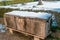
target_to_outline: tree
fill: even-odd
[[[42,5],[42,0],[39,0],[38,5]]]

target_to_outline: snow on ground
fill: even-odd
[[[52,11],[60,12],[60,8],[55,8],[57,9],[53,9]]]
[[[24,8],[26,9],[31,9],[31,10],[52,10],[52,11],[56,11],[59,12],[60,9],[60,1],[54,1],[54,2],[45,2],[43,1],[43,5],[37,5],[38,4],[38,2],[35,2],[35,5],[34,5],[35,7],[32,6],[31,8],[31,6],[32,4],[30,5],[30,7],[28,7],[26,8],[26,7],[23,7],[21,8],[22,9],[24,10]],[[56,9],[59,9],[59,10]],[[34,4],[34,3],[33,3]],[[27,6],[28,6],[28,5]]]
[[[20,9],[18,7],[6,6],[0,6],[0,8],[7,8],[16,9]]]
[[[0,24],[0,32],[5,32],[5,30],[3,29],[5,29],[4,25]]]
[[[15,9],[26,10],[26,9],[33,10],[50,10],[59,12],[60,10],[60,1],[56,1],[50,2],[46,1],[42,1],[43,5],[38,5],[37,6],[38,2],[39,1],[35,2],[23,3],[26,5],[18,4],[14,4],[6,6],[0,6],[0,8],[10,8]],[[58,9],[58,10],[57,11],[57,9]]]
[[[60,8],[60,1],[56,1],[52,2],[43,2],[44,6],[43,4],[43,7],[50,8]]]
[[[26,5],[20,6],[17,5],[17,7],[20,7],[20,10],[27,10],[25,9],[34,10],[50,10],[59,12],[60,11],[60,1],[49,2],[43,1],[43,5],[36,5],[39,3],[37,2],[26,3]],[[57,10],[58,8],[59,10]]]
[[[13,15],[25,17],[36,18],[47,19],[53,15],[47,13],[41,12],[37,12],[39,13],[34,12],[22,11],[14,11],[10,12],[4,14]]]
[[[34,10],[38,9],[36,10],[42,10],[40,9],[45,10],[50,10],[59,12],[60,10],[60,1],[56,1],[52,2],[43,2],[43,5],[42,5],[35,6],[37,7],[32,9]]]

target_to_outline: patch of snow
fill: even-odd
[[[0,6],[0,8],[8,8],[15,9],[19,9],[19,7],[15,7],[5,6]]]
[[[55,9],[55,10],[59,8],[60,8],[60,1],[48,2],[44,1],[46,2],[43,1],[43,5],[38,5],[34,8],[31,10],[51,10]]]
[[[5,30],[1,29],[1,32],[5,32]]]
[[[59,12],[59,10],[55,10],[59,8],[60,8],[60,1],[49,2],[43,1],[43,5],[38,5],[37,6],[38,2],[26,3],[26,5],[20,6],[20,10],[27,10],[25,9],[30,10],[50,10]],[[18,7],[18,6],[17,5],[17,7]],[[36,7],[33,7],[34,6]]]
[[[0,29],[2,29],[2,24],[0,24]]]
[[[60,8],[55,8],[57,9],[52,9],[52,11],[59,12],[60,12]]]
[[[0,6],[0,8],[9,8],[11,6]]]
[[[1,24],[0,25],[0,32],[5,32],[4,28],[5,30],[5,26]]]
[[[60,1],[56,1],[52,2],[43,2],[43,6],[47,8],[60,8]]]
[[[36,5],[38,4],[38,0],[37,2],[33,2],[25,3],[25,5],[19,4],[14,4],[6,6],[0,6],[0,8],[10,8],[14,9],[27,10],[50,10],[60,12],[60,5],[60,1],[56,1],[50,2],[46,1],[42,1],[43,5]],[[58,8],[59,10],[57,10]],[[33,7],[34,6],[36,7]]]
[[[14,15],[18,16],[27,17],[36,18],[47,19],[53,15],[47,13],[41,12],[37,12],[39,13],[34,12],[22,11],[11,11],[13,12],[4,13],[10,15]]]

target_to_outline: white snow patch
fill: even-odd
[[[38,0],[37,2],[33,2],[25,3],[25,5],[20,4],[16,4],[5,6],[0,6],[0,8],[10,8],[15,9],[26,10],[26,9],[29,10],[50,10],[60,12],[60,5],[60,1],[56,1],[50,2],[46,1],[42,1],[43,5],[36,5],[38,4]],[[59,10],[57,10],[58,8]]]
[[[47,19],[52,15],[47,13],[42,12],[38,12],[38,13],[25,11],[11,11],[13,12],[4,13],[10,15],[14,15],[18,16],[27,17],[36,18]]]
[[[5,30],[3,29],[5,29],[4,25],[0,24],[0,32],[5,32]]]

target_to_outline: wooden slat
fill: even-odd
[[[20,30],[25,31],[24,26],[24,19],[19,17],[16,17],[17,29],[18,30]]]
[[[8,17],[6,14],[6,19],[5,19],[8,27],[12,28],[16,29],[16,25],[14,16],[12,16],[8,15]],[[12,26],[13,26],[14,27],[12,27]]]
[[[35,37],[34,36],[34,40],[41,40],[39,38]]]
[[[6,15],[4,15],[4,22],[5,26],[7,26]]]
[[[46,39],[41,36],[34,35],[24,31],[14,29],[7,27],[5,28],[10,29],[11,29],[18,32],[29,35],[39,38],[44,39]]]
[[[12,35],[13,34],[13,30],[11,29],[9,29],[9,31]]]
[[[34,20],[26,19],[27,24],[26,25],[26,32],[28,32],[34,34],[34,26],[35,28],[33,21]]]

